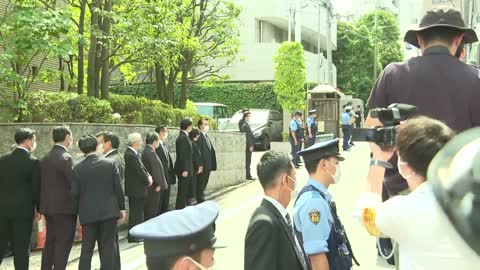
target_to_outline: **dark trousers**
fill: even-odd
[[[98,248],[101,266],[101,269],[109,270],[114,269],[115,261],[116,261],[115,257],[117,254],[115,245],[117,232],[117,219],[110,219],[104,221],[96,222],[82,225],[83,235],[80,259],[79,264],[79,270],[91,270],[91,261],[96,243],[98,243]]]
[[[305,149],[315,144],[316,137],[315,136],[312,138],[308,138],[307,136],[307,140],[305,144]]]
[[[65,269],[67,265],[70,252],[73,244],[76,229],[77,215],[46,215],[45,217],[47,225],[47,230],[45,246],[42,253],[41,270],[61,269]]]
[[[159,209],[161,197],[161,193],[160,192],[156,192],[152,186],[148,188],[148,193],[147,197],[145,201],[144,210],[144,215],[145,221],[155,217],[159,215],[160,213],[160,209]]]
[[[2,251],[0,254],[0,266],[3,259],[3,251],[7,248],[9,241],[13,247],[14,255],[14,264],[15,270],[29,270],[29,260],[31,240],[33,224],[33,218],[18,218],[0,217],[0,250]]]
[[[250,170],[251,164],[252,155],[252,151],[250,151],[247,147],[246,152],[246,157],[245,161],[246,169],[246,177],[247,179],[252,178]]]
[[[349,142],[351,135],[351,126],[349,125],[342,125],[343,139],[343,150],[346,150],[350,148],[349,143]]]
[[[144,216],[145,198],[138,197],[134,197],[128,196],[129,202],[129,208],[128,227],[129,232],[130,230],[130,229],[144,221]],[[133,237],[128,232],[128,241],[136,241],[139,240]]]
[[[189,197],[189,192],[191,192],[192,188],[192,179],[193,177],[188,176],[183,178],[180,174],[180,176],[178,176],[178,189],[175,208],[178,209],[182,209],[186,207],[187,205],[187,200]]]
[[[115,236],[114,249],[114,270],[121,270],[120,250],[119,245],[119,241],[118,230]]]
[[[302,148],[302,144],[300,140],[297,145],[295,145],[293,139],[290,139],[291,148],[291,152],[292,160],[295,166],[299,166],[300,159],[300,155],[297,153],[300,152]]]
[[[197,193],[196,200],[197,198],[197,203],[201,203],[205,201],[204,194],[210,176],[210,172],[208,171],[206,171],[199,175],[197,175]]]
[[[159,204],[160,214],[162,214],[168,212],[169,210],[171,186],[172,185],[168,184],[168,189],[164,190],[162,188]]]

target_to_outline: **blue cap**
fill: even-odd
[[[310,115],[318,112],[317,111],[316,109],[312,109],[314,110],[310,110],[309,113]]]
[[[299,110],[297,110],[294,115],[296,116],[297,115],[303,115],[303,112]]]
[[[134,227],[129,231],[132,236],[144,239],[144,249],[147,257],[165,257],[185,255],[208,248],[218,248],[225,247],[216,243],[215,230],[215,221],[219,214],[219,209],[217,204],[212,201],[207,201],[195,206],[190,206],[180,210],[171,211],[149,220]]]
[[[302,156],[305,161],[317,161],[323,159],[332,157],[336,158],[340,161],[346,160],[340,156],[339,149],[339,138],[325,142],[317,143],[297,153]]]

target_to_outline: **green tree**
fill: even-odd
[[[399,41],[400,35],[400,31],[399,24],[394,14],[388,11],[382,10],[377,10],[361,17],[357,23],[358,27],[365,26],[372,35],[374,44],[377,43],[378,53],[378,57],[380,61],[382,70],[387,65],[394,62],[398,62],[403,60],[403,55]],[[375,28],[375,13],[377,17],[377,24]]]
[[[54,70],[44,67],[45,61],[58,58],[68,59],[72,52],[69,30],[71,26],[71,14],[65,10],[48,8],[42,2],[34,0],[26,0],[18,1],[12,0],[8,2],[6,12],[0,21],[0,47],[3,51],[0,55],[0,82],[12,87],[14,91],[13,104],[4,91],[0,93],[5,104],[15,110],[17,120],[21,121],[25,110],[25,101],[32,84],[38,81],[47,81],[58,79],[58,70]]]
[[[372,77],[374,65],[374,56],[373,41],[371,35],[365,26],[357,27],[351,23],[339,21],[337,25],[337,49],[333,54],[333,61],[337,68],[337,85],[344,93],[366,101],[368,98],[374,82]],[[381,65],[378,61],[376,65]]]
[[[293,112],[295,109],[304,108],[305,106],[306,93],[304,87],[306,80],[306,66],[303,47],[299,42],[283,42],[274,58],[274,68],[275,72],[274,76],[275,80],[274,85],[274,89],[279,103],[282,107],[284,111],[288,111]]]

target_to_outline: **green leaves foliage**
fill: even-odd
[[[297,109],[301,109],[305,107],[306,92],[304,91],[304,87],[306,80],[306,67],[303,48],[301,44],[297,42],[283,42],[274,58],[275,80],[274,88],[277,98],[283,109],[292,112]]]
[[[281,107],[277,100],[273,83],[224,83],[222,84],[212,84],[208,85],[198,84],[190,85],[188,89],[189,93],[189,98],[194,102],[211,102],[224,104],[228,106],[230,113],[235,112],[244,108],[249,108],[270,109],[281,110]],[[112,87],[111,91],[118,94],[145,97],[149,99],[160,99],[154,84],[135,84],[137,85],[116,86]],[[175,85],[176,101],[180,95],[180,85]],[[189,105],[187,104],[187,110]]]

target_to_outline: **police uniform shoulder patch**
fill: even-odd
[[[319,211],[314,209],[315,210],[310,211],[308,215],[309,216],[309,220],[315,225],[317,225],[320,221],[320,213]]]

